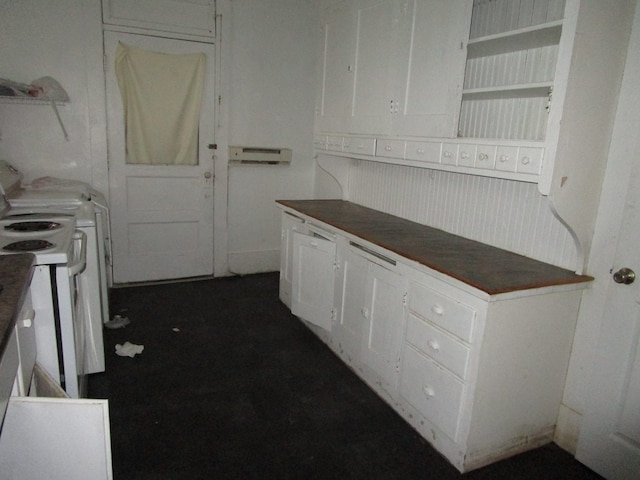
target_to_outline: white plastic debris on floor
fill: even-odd
[[[141,354],[144,349],[144,345],[138,345],[131,343],[127,341],[123,344],[116,344],[115,349],[117,355],[122,356],[127,356],[133,358],[137,354]]]

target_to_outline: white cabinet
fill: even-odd
[[[396,272],[396,262],[382,253],[355,242],[349,242],[341,252],[342,264],[340,308],[334,338],[339,347],[339,354],[354,367],[370,371],[370,381],[378,383],[385,388],[397,388],[400,368],[400,354],[404,321],[404,310],[406,291],[406,280]]]
[[[317,132],[337,132],[346,134],[444,136],[456,136],[464,70],[465,54],[464,45],[468,36],[471,5],[465,0],[433,0],[429,2],[414,0],[350,0],[323,8],[322,33],[319,55],[320,63],[320,78],[317,99],[315,128]]]
[[[293,278],[294,310],[359,376],[459,470],[468,471],[552,441],[562,395],[582,289],[588,277],[577,279],[568,271],[564,284],[552,281],[527,287],[500,289],[493,293],[411,260],[413,256],[395,244],[407,245],[402,238],[403,231],[398,221],[368,211],[360,216],[347,209],[348,221],[336,213],[337,208],[333,201],[330,214],[313,217],[299,211],[307,230],[304,234],[294,232],[294,273]],[[392,247],[384,248],[370,238],[361,238],[356,232],[377,232]],[[328,228],[323,219],[331,224],[331,234],[321,238],[313,231]],[[511,259],[487,252],[491,258],[487,262]],[[313,211],[317,215],[321,201],[311,201]],[[390,231],[395,228],[397,240],[391,240]],[[410,230],[424,241],[423,232]],[[324,323],[310,320],[315,317],[324,318]],[[283,243],[283,256],[289,255]]]

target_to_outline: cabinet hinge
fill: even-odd
[[[335,322],[337,319],[337,310],[334,308],[332,308],[330,313],[330,317],[333,322]]]
[[[335,271],[339,271],[340,269],[340,261],[339,263],[338,259],[334,259],[333,267]]]
[[[553,87],[552,85],[549,89],[548,95],[547,104],[545,108],[548,114],[550,112],[552,101],[553,91]]]
[[[403,307],[406,307],[408,303],[408,292],[404,292],[402,300],[402,303]]]
[[[396,373],[400,373],[401,358],[398,355],[396,363],[395,368]]]

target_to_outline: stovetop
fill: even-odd
[[[49,264],[60,264],[68,262],[73,251],[73,234],[75,230],[75,219],[73,215],[53,215],[37,214],[12,216],[12,210],[4,211],[0,216],[0,254],[7,254],[27,252],[33,253],[36,257],[36,264],[42,265]]]

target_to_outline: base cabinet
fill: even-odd
[[[314,256],[304,252],[310,236],[295,234],[293,258],[309,266],[296,266],[307,275],[330,264],[334,268],[332,308],[334,318],[329,327],[318,329],[309,319],[302,317],[317,335],[377,393],[459,470],[465,472],[531,449],[552,441],[564,385],[582,287],[574,284],[539,288],[492,295],[344,231],[334,229],[335,238],[330,244],[336,249],[316,266],[312,266]],[[293,275],[293,291],[309,280]],[[301,215],[312,230],[317,222]],[[283,256],[288,252],[283,244]]]

